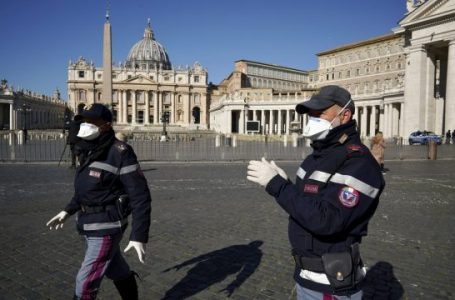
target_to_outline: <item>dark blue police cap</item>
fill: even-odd
[[[86,118],[97,119],[101,119],[107,122],[112,122],[112,114],[110,110],[104,105],[99,103],[97,103],[84,107],[84,109],[80,112],[79,116]]]
[[[330,107],[335,104],[344,107],[351,99],[351,94],[345,89],[335,85],[328,85],[320,88],[319,93],[314,95],[307,101],[301,103],[296,106],[296,111],[300,114],[308,113],[309,110],[322,111]],[[355,110],[354,102],[352,100],[346,108],[350,110],[353,114]]]

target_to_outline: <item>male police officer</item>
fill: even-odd
[[[367,234],[367,226],[377,207],[379,198],[385,184],[380,168],[366,146],[361,143],[356,127],[356,123],[352,118],[355,108],[349,92],[339,86],[324,86],[311,99],[296,106],[296,111],[301,114],[308,113],[309,119],[304,130],[304,136],[312,140],[313,153],[304,160],[298,170],[295,185],[290,181],[285,172],[272,161],[251,161],[248,167],[248,179],[265,187],[267,191],[289,215],[289,237],[292,248],[292,254],[296,265],[294,274],[298,299],[332,299],[331,295],[336,295],[337,299],[361,299],[362,295],[360,284],[366,273],[358,251],[361,238]]]
[[[123,299],[138,299],[137,286],[134,273],[129,268],[119,249],[119,244],[127,224],[127,218],[131,209],[132,214],[132,228],[129,243],[124,252],[133,247],[137,252],[140,262],[144,263],[145,251],[150,226],[151,198],[146,179],[140,169],[135,153],[129,145],[116,139],[111,125],[112,115],[108,108],[101,104],[94,104],[80,114],[83,119],[78,135],[83,141],[78,144],[82,150],[80,157],[80,163],[75,176],[75,193],[69,204],[58,214],[47,223],[48,227],[57,229],[62,227],[68,216],[78,212],[77,225],[78,231],[86,237],[87,247],[84,260],[76,278],[75,299],[95,299],[104,274],[113,281]]]

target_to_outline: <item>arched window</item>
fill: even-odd
[[[192,111],[193,123],[195,124],[199,124],[200,122],[200,108],[196,106],[192,109]]]

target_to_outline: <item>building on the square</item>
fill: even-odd
[[[301,129],[303,119],[295,111],[295,106],[313,93],[314,89],[308,88],[308,72],[292,68],[247,60],[239,60],[235,62],[234,71],[217,86],[210,89],[211,100],[210,111],[210,121],[211,129],[226,134],[232,133],[247,134],[246,125],[247,121],[259,121],[261,134],[279,135],[290,133],[292,126],[296,129]]]
[[[360,134],[364,137],[371,137],[378,131],[382,131],[387,138],[398,137],[407,138],[411,132],[418,130],[433,131],[441,135],[448,130],[455,130],[455,84],[449,84],[455,81],[455,0],[406,0],[408,11],[391,33],[341,46],[318,53],[318,69],[310,71],[297,70],[285,67],[243,60],[236,62],[235,70],[216,87],[211,87],[210,125],[214,130],[225,133],[237,132],[243,134],[246,120],[261,120],[262,134],[288,134],[289,123],[300,123],[301,130],[306,122],[294,114],[295,104],[306,99],[318,88],[325,85],[334,84],[342,86],[350,91],[357,108],[354,118],[358,121]]]
[[[36,93],[29,90],[14,88],[8,85],[7,80],[3,79],[0,84],[0,130],[47,129],[63,129],[64,124],[64,115],[66,107],[66,103],[60,97],[60,93],[57,88],[52,97]]]
[[[194,63],[192,67],[187,66],[174,68],[164,47],[156,40],[149,21],[145,28],[143,39],[133,45],[125,61],[117,65],[109,65],[111,54],[111,35],[109,17],[107,15],[104,31],[103,68],[96,67],[92,62],[87,62],[84,58],[80,58],[75,62],[70,62],[68,69],[68,101],[71,108],[75,111],[87,105],[94,103],[102,103],[108,105],[113,113],[115,126],[119,129],[147,130],[162,123],[161,119],[164,112],[169,112],[169,125],[188,129],[206,129],[208,125],[208,119],[207,70],[198,63]]]
[[[411,132],[418,130],[429,130],[441,135],[448,130],[455,130],[455,84],[448,84],[455,81],[455,0],[439,0],[415,1],[407,0],[408,12],[390,34],[362,41],[319,53],[318,86],[333,84],[341,85],[350,91],[357,107],[356,116],[362,136],[373,136],[379,129],[387,137],[408,137]]]
[[[319,66],[318,71],[318,87],[333,84],[346,88],[351,94],[356,106],[355,116],[361,136],[374,136],[377,131],[382,131],[385,136],[403,136],[403,119],[405,60],[405,55],[403,51],[404,41],[404,34],[390,34],[342,46],[326,51],[317,54]]]

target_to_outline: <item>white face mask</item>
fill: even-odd
[[[100,130],[99,127],[93,124],[89,123],[81,123],[79,131],[77,135],[79,137],[85,140],[93,140],[97,138],[100,134]]]
[[[324,139],[328,134],[330,130],[341,125],[341,121],[338,117],[350,103],[353,100],[351,99],[337,114],[334,119],[330,122],[324,119],[316,117],[312,117],[310,116],[303,132],[303,136],[308,138],[314,141]]]

